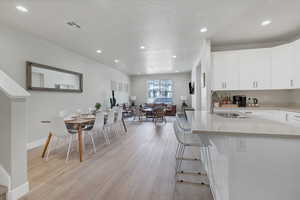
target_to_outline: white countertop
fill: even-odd
[[[211,114],[210,112],[202,111],[186,111],[188,119],[191,124],[192,133],[197,134],[203,134],[226,135],[251,135],[262,136],[285,137],[300,137],[300,128],[295,126],[270,120],[264,119],[250,115],[247,114],[248,118],[225,118],[221,116],[216,115],[216,113]]]
[[[270,106],[264,105],[263,106],[255,107],[242,107],[232,108],[220,107],[216,107],[215,110],[220,111],[237,111],[242,110],[240,111],[247,110],[275,110],[291,112],[296,112],[300,113],[300,107],[298,106],[276,106],[268,105]]]

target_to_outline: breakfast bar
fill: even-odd
[[[198,134],[203,141],[203,145],[200,149],[201,155],[201,160],[207,172],[210,186],[215,200],[280,200],[285,199],[294,200],[299,199],[300,193],[299,187],[300,183],[300,128],[292,125],[262,118],[239,112],[219,112],[213,113],[202,111],[187,111],[186,114],[192,130],[192,134]]]

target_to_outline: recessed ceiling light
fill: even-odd
[[[271,24],[273,22],[270,20],[266,20],[262,22],[261,25],[263,26],[267,26]]]
[[[20,6],[16,6],[16,9],[22,12],[28,12],[28,9],[24,7],[19,5]]]
[[[203,33],[207,32],[209,30],[205,27],[204,27],[200,29],[200,32]]]
[[[115,63],[119,63],[119,60],[117,59],[114,60]]]
[[[95,51],[99,54],[101,54],[103,52],[100,50]]]
[[[177,69],[175,72],[179,72]]]
[[[145,49],[145,46],[140,46],[140,49]]]
[[[175,58],[178,56],[174,55],[171,57]]]

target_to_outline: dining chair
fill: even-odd
[[[106,131],[104,129],[104,123],[105,113],[103,112],[98,112],[97,114],[96,112],[96,117],[95,122],[92,128],[93,129],[88,130],[84,130],[85,133],[90,136],[91,140],[93,140],[93,135],[97,134],[102,133],[105,139],[106,143],[106,144],[110,144],[110,141]],[[94,148],[96,152],[96,148],[94,146]]]
[[[107,113],[107,118],[106,123],[104,127],[105,131],[108,133],[113,133],[116,137],[116,132],[114,128],[115,128],[115,112],[112,110]]]
[[[93,111],[94,109],[90,107],[88,109],[88,114],[93,114]]]
[[[156,124],[158,120],[161,120],[163,122],[167,122],[165,116],[165,112],[163,108],[157,108],[157,109],[153,111],[154,118],[153,119],[155,123]]]
[[[72,150],[72,145],[74,140],[76,140],[77,136],[77,130],[72,128],[67,128],[67,127],[64,121],[66,116],[65,117],[65,112],[60,111],[59,114],[59,116],[54,117],[51,121],[50,130],[53,139],[51,139],[49,143],[49,147],[47,151],[46,160],[48,160],[50,154],[53,148],[54,150],[56,149],[59,142],[62,141],[64,142],[65,144],[68,139],[68,146],[66,158],[66,163],[69,159],[69,156]],[[95,147],[93,140],[91,139],[92,144],[94,148]],[[95,148],[94,149],[94,153],[95,152]]]
[[[133,111],[134,116],[133,120],[137,119],[135,118],[138,117],[139,121],[143,118],[141,117],[145,117],[146,119],[146,113],[141,110],[141,108],[137,107],[135,107]]]
[[[126,133],[125,132],[123,125],[123,108],[121,107],[118,108],[117,119],[116,121],[117,125],[116,123],[117,129],[121,130],[120,131],[121,136],[122,135]]]
[[[71,129],[67,129],[67,128],[64,122],[65,113],[61,111],[58,116],[55,117],[51,120],[50,131],[52,135],[52,139],[50,140],[49,147],[47,151],[46,160],[48,160],[50,154],[53,148],[56,149],[59,142],[62,141],[65,143],[65,142],[69,137],[69,140],[77,133],[76,130]],[[68,154],[67,152],[67,156],[68,158]]]

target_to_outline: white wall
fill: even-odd
[[[195,93],[192,97],[192,106],[194,109],[201,110],[209,110],[210,106],[211,90],[211,81],[212,83],[211,76],[211,44],[210,40],[203,40],[201,45],[201,51],[199,56],[199,60],[198,64],[193,67],[192,70],[191,75],[191,79],[195,84]],[[206,80],[203,80],[203,74],[205,73]],[[203,83],[203,82],[205,81],[205,88]]]
[[[11,114],[11,110],[9,98],[6,96],[1,92],[0,93],[0,108],[1,112],[0,117],[1,136],[0,141],[0,163],[8,173],[11,173],[10,167],[11,167],[10,159],[11,157],[11,150],[10,152],[11,146],[11,142],[10,144],[11,138],[11,134],[10,136],[11,130],[10,122]]]
[[[28,99],[28,120],[27,124],[28,130],[28,143],[46,137],[48,132],[39,121],[44,120],[48,120],[57,114],[59,110],[65,109],[73,111],[79,108],[86,110],[97,102],[107,102],[111,95],[110,88],[110,80],[114,80],[118,82],[129,82],[129,77],[122,73],[88,58],[84,57],[60,47],[48,41],[36,37],[29,34],[14,30],[3,25],[0,25],[0,68],[8,74],[21,85],[25,88],[26,74],[26,61],[30,61],[78,72],[83,73],[83,93],[40,92],[34,91],[30,91],[31,95]],[[118,102],[128,102],[128,94],[124,92],[122,94],[116,92]]]
[[[164,74],[142,75],[138,75],[132,76],[130,77],[131,83],[131,96],[136,96],[137,98],[136,103],[138,104],[147,103],[147,81],[150,80],[172,80],[173,84],[173,100],[174,102],[177,106],[177,110],[180,110],[181,108],[182,101],[180,100],[180,96],[187,96],[188,98],[188,102],[187,100],[188,105],[191,105],[191,101],[189,93],[188,83],[190,82],[191,77],[190,73],[178,73],[174,74]]]

